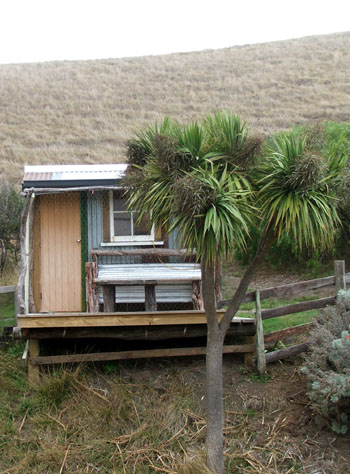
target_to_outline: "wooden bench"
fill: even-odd
[[[202,309],[201,290],[200,292],[201,272],[200,265],[192,263],[152,263],[148,264],[98,264],[97,277],[92,280],[94,284],[102,288],[104,309],[105,312],[110,312],[114,310],[115,303],[122,303],[145,302],[145,311],[157,311],[157,302],[192,302],[194,309]]]

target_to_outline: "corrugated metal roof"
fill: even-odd
[[[114,182],[120,180],[124,175],[128,164],[97,164],[95,165],[52,165],[24,166],[24,172],[23,187],[37,187],[40,185],[43,187],[56,187],[59,185],[65,186],[72,185],[84,186],[86,183],[99,185],[99,183]]]
[[[25,180],[34,181],[48,181],[52,180],[53,173],[49,172],[25,172],[24,178]]]

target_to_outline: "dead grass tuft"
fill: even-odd
[[[19,474],[35,473],[135,473],[206,474],[205,455],[205,439],[206,425],[203,413],[203,381],[205,374],[205,363],[203,359],[160,361],[141,361],[96,367],[58,370],[44,377],[42,385],[35,391],[27,385],[24,372],[18,360],[19,348],[8,349],[0,355],[0,471]],[[227,472],[256,474],[277,473],[319,472],[326,473],[345,472],[349,462],[348,441],[328,432],[320,432],[312,422],[306,399],[304,383],[295,366],[290,364],[278,365],[271,369],[269,382],[261,383],[248,374],[240,372],[240,366],[234,358],[226,357],[224,367],[225,389],[225,456]],[[58,396],[60,386],[64,396]]]

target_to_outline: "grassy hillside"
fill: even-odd
[[[132,58],[89,61],[56,62],[0,66],[0,173],[13,180],[20,180],[24,164],[120,162],[124,160],[124,147],[126,139],[139,127],[167,115],[182,120],[197,118],[218,109],[231,110],[242,115],[255,129],[268,133],[298,124],[321,120],[350,121],[350,32],[292,40],[190,53]]]

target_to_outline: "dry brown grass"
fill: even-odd
[[[53,62],[34,64],[0,66],[0,172],[15,180],[21,178],[24,164],[120,162],[125,160],[124,147],[125,141],[137,128],[168,115],[183,121],[201,117],[207,113],[220,109],[230,110],[240,114],[257,130],[268,133],[295,125],[323,120],[350,121],[350,32],[330,35],[309,37],[300,39],[190,53],[132,58],[89,61]]]
[[[206,474],[204,452],[206,427],[203,402],[205,371],[205,360],[198,358],[138,361],[95,367],[51,371],[50,376],[44,376],[41,387],[36,390],[26,384],[24,371],[13,349],[0,352],[0,472],[21,474],[36,473],[82,473],[149,474],[158,472],[172,474]],[[262,383],[246,372],[233,356],[224,358],[225,398],[225,456],[227,472],[240,474],[347,473],[350,460],[348,448],[349,437],[341,437],[317,428],[308,407],[304,381],[293,363],[277,364],[269,369],[270,379]]]

